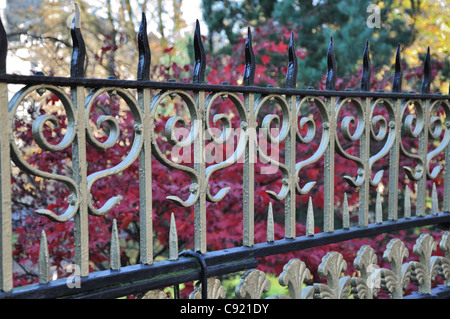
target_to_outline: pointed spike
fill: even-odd
[[[434,182],[433,184],[432,193],[431,210],[432,215],[438,215],[439,213],[439,208],[437,192],[436,188],[436,184]]]
[[[254,84],[255,72],[255,57],[252,45],[252,35],[250,27],[248,27],[248,33],[247,38],[245,44],[245,61],[244,82],[244,86],[253,86]]]
[[[84,70],[86,53],[85,43],[80,29],[81,25],[81,14],[79,6],[75,2],[75,15],[72,24],[71,29],[71,33],[73,45],[73,50],[71,64],[71,77],[83,77],[86,75]]]
[[[48,284],[50,281],[50,266],[49,255],[47,238],[46,234],[44,230],[42,230],[40,243],[39,258],[38,263],[39,283],[42,284]]]
[[[411,201],[410,190],[408,186],[406,184],[405,188],[404,203],[404,218],[409,219],[411,216]]]
[[[206,56],[200,30],[200,25],[199,20],[196,20],[196,24],[194,36],[194,43],[195,61],[193,79],[193,83],[204,83],[205,81],[206,58]]]
[[[272,204],[273,203],[269,202],[268,214],[267,219],[267,242],[271,243],[274,242],[274,228],[273,209]]]
[[[364,51],[363,60],[363,68],[361,80],[361,91],[370,91],[371,71],[370,50],[369,40],[366,41],[366,46]]]
[[[375,214],[376,222],[377,224],[381,224],[383,222],[382,209],[381,194],[378,190],[376,200],[376,210]]]
[[[298,71],[298,60],[295,47],[295,35],[292,31],[288,49],[289,59],[288,69],[286,79],[286,88],[296,88],[296,84]]]
[[[169,238],[169,260],[177,260],[178,258],[179,251],[178,246],[178,237],[177,233],[175,217],[173,213],[171,213],[170,229]]]
[[[424,67],[424,74],[422,83],[421,92],[423,94],[429,94],[432,80],[431,67],[431,63],[430,48],[428,47],[426,56],[423,63]]]
[[[337,65],[334,52],[334,41],[332,36],[330,42],[330,43],[327,54],[327,64],[328,68],[326,78],[326,90],[335,90],[336,77],[336,73]]]
[[[139,53],[138,68],[137,79],[140,81],[146,81],[150,80],[151,53],[148,39],[147,28],[147,21],[146,16],[144,12],[142,12],[142,19],[138,34],[138,45]]]
[[[313,209],[312,198],[310,197],[309,199],[307,215],[307,222],[306,220],[307,226],[307,231],[306,229],[307,234],[305,235],[310,236],[314,236],[314,213]]]
[[[8,41],[6,32],[3,24],[1,18],[0,19],[0,73],[4,73],[3,74],[7,72],[6,67],[6,63],[8,48]]]
[[[401,63],[401,46],[399,42],[397,49],[396,55],[395,70],[393,82],[393,86],[392,91],[398,93],[402,92],[402,87],[403,75]]]
[[[348,202],[348,198],[347,193],[344,193],[343,213],[343,228],[345,229],[349,229],[350,227],[349,209]]]
[[[115,218],[113,221],[112,233],[111,236],[110,257],[110,269],[113,270],[120,270],[121,265],[120,262],[120,248],[118,234],[117,221]]]

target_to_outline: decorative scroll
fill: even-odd
[[[88,191],[90,191],[95,182],[101,179],[109,176],[118,174],[128,168],[139,157],[139,153],[143,142],[142,130],[143,122],[143,116],[136,100],[128,91],[120,88],[102,88],[104,89],[95,90],[88,95],[86,99],[86,126],[88,129],[89,118],[89,114],[97,97],[107,92],[114,92],[125,101],[130,110],[134,120],[134,131],[135,133],[132,146],[126,157],[118,164],[111,168],[106,169],[102,171],[93,173],[87,177],[87,181]],[[94,137],[89,129],[86,130],[86,137],[90,145],[98,149],[106,150],[114,146],[117,142],[120,136],[120,128],[116,118],[112,116],[103,116],[98,117],[97,124],[97,128],[100,128],[103,123],[108,123],[110,128],[110,133],[108,138],[105,142],[101,143]],[[118,204],[122,198],[118,196],[110,199],[99,209],[96,209],[90,201],[89,204],[89,210],[92,215],[99,216],[103,216]]]
[[[403,291],[410,282],[410,263],[403,264],[403,260],[409,256],[409,252],[402,241],[398,239],[393,239],[389,243],[385,252],[384,251],[383,259],[391,265],[391,269],[382,268],[380,271],[382,287],[391,295],[393,299],[401,299],[403,295]]]
[[[363,106],[359,100],[347,98],[336,102],[336,108],[335,112],[336,116],[339,114],[342,107],[347,104],[351,104],[356,108],[357,125],[353,134],[350,131],[350,125],[354,125],[356,121],[355,117],[350,115],[343,118],[341,128],[344,139],[350,142],[356,142],[360,140],[365,129],[365,112]],[[343,177],[352,187],[359,187],[365,182],[365,174],[369,173],[366,172],[363,160],[347,152],[342,146],[337,134],[336,136],[335,142],[336,146],[336,152],[342,157],[355,163],[358,167],[357,177],[345,176]]]
[[[300,173],[303,168],[316,162],[323,156],[329,144],[330,135],[329,131],[330,127],[330,118],[325,104],[321,99],[314,97],[305,97],[297,103],[296,118],[300,117],[302,108],[306,103],[311,102],[318,108],[322,118],[322,137],[319,146],[313,155],[303,161],[296,163],[295,167],[296,169],[296,174],[299,178],[296,180],[300,181]],[[316,132],[316,127],[314,121],[310,118],[305,116],[300,119],[300,128],[307,127],[307,131],[306,136],[302,136],[297,129],[297,141],[304,144],[311,143],[314,139]],[[301,187],[298,182],[296,183],[296,189],[298,194],[308,194],[316,184],[316,181],[312,181]]]
[[[341,277],[341,272],[345,271],[347,267],[347,264],[340,253],[335,252],[331,252],[322,258],[322,262],[319,267],[319,276],[327,278],[327,285],[323,284],[314,284],[313,288],[314,290],[314,299],[346,299],[349,297],[350,287],[350,277],[346,276]]]
[[[266,278],[266,274],[259,270],[254,269],[250,270],[243,275],[240,282],[236,287],[235,291],[238,298],[245,299],[260,299],[262,294],[269,291],[271,285],[270,280]]]
[[[313,295],[309,296],[307,290],[304,294],[302,290],[304,283],[310,280],[311,274],[305,263],[297,259],[291,259],[289,263],[284,266],[283,271],[280,275],[279,278],[280,285],[289,287],[289,295],[291,299],[309,299]]]
[[[48,142],[44,136],[42,129],[46,122],[50,122],[57,126],[58,122],[54,115],[41,115],[34,121],[32,129],[33,136],[37,145],[44,150],[54,152],[64,150],[70,147],[76,136],[76,132],[75,109],[68,95],[62,89],[53,86],[37,85],[25,87],[15,94],[13,98],[9,101],[10,127],[11,131],[14,132],[14,126],[13,119],[20,105],[28,95],[37,90],[48,90],[57,96],[63,107],[67,117],[67,129],[64,138],[57,145],[53,145]],[[69,188],[70,194],[68,198],[68,208],[59,216],[47,209],[39,209],[36,213],[46,216],[53,221],[60,222],[65,222],[73,218],[80,205],[78,200],[80,196],[77,185],[73,178],[40,170],[27,162],[24,158],[21,151],[15,141],[11,139],[10,143],[11,149],[11,157],[14,162],[19,168],[32,175],[47,179],[54,180],[63,183]]]
[[[411,262],[411,277],[415,284],[419,286],[419,292],[425,294],[431,294],[431,283],[437,275],[439,266],[439,262],[437,258],[431,258],[432,254],[437,248],[437,244],[432,237],[428,234],[422,234],[414,247],[414,253],[419,256],[419,262]]]
[[[377,257],[373,248],[367,245],[361,247],[354,262],[354,267],[361,273],[360,277],[352,277],[351,282],[352,292],[356,299],[372,299],[376,297],[380,289],[380,285],[381,283],[379,273],[376,266],[377,264]]]

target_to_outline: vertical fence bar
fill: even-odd
[[[371,178],[370,173],[369,167],[370,149],[370,121],[369,116],[370,112],[371,104],[370,98],[366,98],[364,103],[365,107],[364,114],[364,132],[361,137],[360,144],[360,157],[363,163],[364,168],[362,172],[357,173],[360,174],[364,174],[364,179],[363,183],[360,187],[359,194],[359,226],[364,227],[368,226],[368,213],[369,209],[370,195],[369,191],[370,183],[369,179]]]
[[[88,203],[89,197],[87,183],[87,165],[86,150],[85,89],[83,86],[71,87],[71,96],[72,102],[76,111],[77,135],[73,143],[73,178],[79,188],[79,193],[81,198],[78,199],[80,204],[79,210],[74,218],[75,256],[75,262],[80,268],[80,272],[81,276],[88,276],[89,272],[89,248],[88,225]],[[72,25],[71,31],[73,43],[73,51],[71,65],[71,77],[84,77],[85,57],[86,52],[84,40],[82,36],[80,28],[81,24],[80,17],[80,10],[77,4],[75,4],[75,16]]]
[[[89,197],[87,185],[87,171],[86,148],[85,110],[84,103],[84,87],[77,86],[71,89],[72,102],[76,110],[77,126],[77,136],[73,143],[73,166],[74,182],[78,185],[80,197],[79,200],[80,205],[78,213],[74,217],[75,256],[75,262],[80,268],[80,272],[81,276],[87,276],[89,273],[89,268],[88,264],[89,260],[88,229],[88,201]]]
[[[329,143],[324,155],[324,232],[334,232],[334,199],[335,157],[335,142],[337,125],[336,122],[336,110],[335,106],[336,102],[336,97],[326,97],[326,105],[329,117],[329,123],[323,125],[328,125]],[[327,57],[327,63],[328,67],[326,79],[326,90],[335,90],[336,74],[337,65],[334,52],[334,41],[332,37],[330,43],[328,50]]]
[[[363,164],[363,171],[358,172],[358,174],[364,174],[364,179],[363,183],[360,187],[359,194],[359,226],[364,227],[368,226],[368,216],[370,196],[369,190],[370,184],[369,178],[371,178],[369,169],[370,149],[370,127],[371,123],[369,118],[371,113],[371,99],[367,97],[363,102],[364,112],[364,131],[361,137],[360,144],[360,158]],[[369,43],[367,40],[363,58],[363,71],[361,81],[361,91],[370,91],[371,69],[370,60]]]
[[[297,131],[298,126],[297,121],[297,106],[296,104],[297,96],[286,96],[289,109],[290,117],[289,122],[290,132],[288,135],[285,143],[286,147],[286,165],[288,169],[290,178],[289,182],[289,191],[285,200],[285,238],[296,238],[296,180],[299,178],[296,173],[296,153]],[[298,61],[295,48],[295,37],[293,32],[290,39],[288,54],[289,52],[289,60],[288,71],[286,77],[286,88],[296,88],[296,81],[298,70]]]
[[[256,130],[257,125],[255,115],[255,98],[253,93],[244,93],[244,104],[248,117],[248,121],[246,130],[248,135],[248,142],[246,146],[244,157],[243,178],[243,245],[251,248],[254,244],[254,167],[255,157]],[[248,28],[248,35],[245,44],[245,61],[244,86],[250,86],[254,85],[255,67],[255,58],[252,46],[252,36],[250,28]]]
[[[0,207],[1,211],[0,218],[1,231],[0,246],[0,257],[1,267],[0,271],[1,289],[6,292],[11,291],[13,287],[12,272],[12,226],[11,203],[11,185],[10,146],[9,144],[10,130],[9,111],[7,116],[0,116],[0,176],[1,180],[0,189]],[[8,91],[7,84],[3,82],[0,85],[0,105],[5,112],[7,112],[8,106]]]
[[[334,198],[335,158],[335,150],[336,120],[335,109],[336,97],[330,97],[326,99],[326,103],[327,109],[329,113],[329,123],[325,123],[329,125],[328,134],[330,135],[329,140],[329,144],[325,152],[324,163],[324,232],[334,232]]]
[[[420,100],[423,109],[424,123],[423,129],[419,136],[419,143],[418,154],[422,159],[423,167],[418,167],[422,172],[422,176],[417,182],[417,189],[416,212],[416,216],[425,216],[426,206],[427,191],[426,187],[427,179],[427,165],[428,141],[429,119],[429,110],[430,102],[427,98],[427,100]]]
[[[398,201],[399,187],[399,169],[401,134],[401,121],[400,117],[402,105],[401,99],[397,99],[395,103],[396,108],[395,111],[395,119],[390,123],[393,123],[390,128],[395,130],[395,140],[390,151],[389,170],[389,185],[388,208],[388,220],[392,221],[396,221],[398,218],[398,209],[399,205]]]
[[[423,112],[424,122],[423,129],[419,137],[419,143],[418,154],[422,157],[423,167],[421,167],[422,173],[421,177],[417,183],[417,195],[416,216],[425,216],[427,192],[426,188],[428,164],[427,156],[428,152],[428,139],[429,127],[430,99],[421,99],[420,102],[422,106]],[[430,94],[431,74],[431,70],[430,49],[428,48],[426,57],[423,64],[424,66],[424,73],[421,91],[422,94]]]
[[[196,91],[194,94],[194,100],[199,111],[200,117],[199,122],[200,131],[194,142],[194,168],[198,175],[198,186],[199,197],[194,206],[195,215],[194,219],[195,229],[195,251],[205,254],[207,245],[206,230],[206,196],[207,188],[205,154],[205,135],[206,131],[205,112],[205,91]]]
[[[254,244],[254,177],[255,173],[254,168],[255,157],[256,129],[256,121],[254,109],[255,101],[254,93],[244,93],[244,103],[248,116],[247,130],[248,138],[244,156],[243,179],[243,245],[251,248]]]
[[[445,153],[445,162],[444,183],[444,195],[443,212],[450,212],[450,159],[450,144],[446,146]],[[446,118],[446,121],[447,129],[450,129],[450,125],[448,125],[450,122],[450,118]],[[450,96],[450,85],[449,87],[448,96]],[[450,99],[447,99],[446,103],[450,103]]]
[[[290,121],[290,132],[286,140],[286,165],[290,173],[289,187],[289,191],[285,200],[285,238],[296,238],[296,180],[298,177],[296,173],[296,144],[297,128],[296,105],[296,96],[288,96],[287,101],[290,111],[291,116]]]
[[[152,175],[151,140],[150,115],[151,94],[150,89],[143,89],[138,91],[138,102],[144,117],[143,128],[142,126],[144,142],[139,157],[139,180],[140,202],[140,260],[142,264],[151,264],[153,261],[153,231],[152,208]]]
[[[194,216],[195,232],[195,250],[200,253],[206,253],[207,244],[206,227],[206,196],[208,184],[206,178],[205,142],[207,122],[205,100],[205,91],[194,91],[193,94],[194,100],[200,116],[199,122],[200,131],[194,142],[194,168],[198,175],[198,186],[199,197],[194,206],[195,218]],[[195,61],[193,79],[193,83],[198,84],[204,83],[205,81],[206,55],[201,37],[199,21],[197,19],[194,37],[194,43]]]
[[[0,116],[0,179],[0,233],[0,289],[6,292],[13,290],[12,265],[12,223],[11,200],[11,170],[10,147],[10,115],[8,111],[8,87],[6,82],[0,82],[0,106],[2,109],[2,113],[8,116]],[[8,42],[5,29],[0,18],[0,73],[6,73],[6,62],[8,47]]]
[[[144,117],[142,130],[143,142],[143,146],[139,155],[139,168],[140,216],[140,262],[143,264],[151,264],[153,261],[153,232],[152,209],[152,164],[151,135],[152,129],[150,125],[152,124],[150,117],[151,115],[151,89],[144,88],[138,90],[138,103]],[[147,33],[147,22],[145,13],[142,13],[142,20],[138,35],[139,58],[137,79],[140,81],[148,81],[150,78],[150,68],[151,56]]]
[[[389,185],[388,208],[388,220],[395,221],[398,219],[398,210],[399,204],[398,200],[399,188],[399,169],[401,134],[401,120],[400,116],[402,108],[402,100],[398,98],[395,102],[395,118],[390,120],[390,129],[395,129],[395,139],[390,151],[389,172]],[[401,65],[401,58],[400,43],[397,48],[393,86],[392,92],[401,93],[402,89],[402,81],[403,77]]]

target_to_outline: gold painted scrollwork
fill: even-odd
[[[403,124],[403,129],[405,133],[408,137],[414,138],[418,138],[424,129],[425,123],[425,112],[423,102],[418,100],[410,100],[412,101],[407,101],[402,104],[402,111],[400,115],[401,120],[406,114]],[[400,143],[401,154],[417,162],[417,164],[414,169],[410,167],[404,167],[405,172],[410,180],[418,181],[421,178],[424,172],[426,163],[423,162],[422,157],[417,154],[411,152],[404,147],[403,143]],[[412,115],[413,105],[416,110],[417,115],[413,114]],[[406,112],[409,111],[409,114]]]
[[[61,89],[55,86],[43,85],[34,85],[25,87],[15,94],[9,103],[10,125],[11,132],[14,132],[14,127],[13,118],[17,111],[19,106],[29,94],[35,91],[42,92],[47,90],[54,94],[60,100],[66,114],[68,122],[66,132],[61,142],[56,145],[50,144],[43,135],[43,128],[47,121],[57,125],[57,120],[55,116],[51,115],[41,115],[33,122],[32,129],[33,136],[37,145],[45,151],[56,152],[64,150],[70,147],[76,135],[76,130],[75,109],[69,96]],[[38,209],[36,213],[47,217],[51,220],[57,222],[65,222],[71,219],[76,213],[80,205],[78,188],[74,180],[70,177],[65,176],[40,170],[28,163],[23,157],[19,147],[12,137],[10,143],[11,153],[11,157],[13,161],[19,168],[32,175],[46,179],[58,181],[66,185],[70,192],[68,199],[68,208],[60,215],[55,214],[54,212],[47,209]]]
[[[348,104],[353,104],[356,109],[357,121],[354,116],[350,115],[344,117],[341,124],[341,128],[344,139],[350,142],[356,142],[360,140],[365,130],[365,117],[368,116],[365,112],[363,106],[359,100],[348,98],[336,101],[336,107],[335,114],[338,115],[343,107]],[[357,177],[345,176],[343,177],[352,187],[359,187],[365,182],[365,174],[367,174],[364,163],[360,158],[350,154],[342,147],[340,140],[336,133],[335,145],[336,143],[336,152],[344,158],[353,161],[358,167],[358,172]],[[350,126],[356,124],[356,128],[353,134],[351,132]]]
[[[237,297],[241,299],[260,299],[262,294],[269,291],[271,286],[270,280],[267,278],[265,273],[257,269],[253,269],[246,272],[241,278],[240,283],[236,286],[235,291]]]
[[[215,135],[208,120],[214,102],[220,97],[223,99],[229,99],[233,103],[237,110],[241,123],[238,142],[234,152],[227,158],[220,162],[214,164],[207,167],[205,172],[206,176],[206,181],[208,182],[214,172],[227,167],[237,162],[241,157],[245,151],[245,146],[248,141],[248,136],[246,131],[247,115],[244,105],[237,95],[223,92],[217,92],[219,93],[212,94],[208,96],[205,102],[206,114],[206,132],[211,139],[214,145],[220,145],[227,142],[232,132],[231,117],[227,114],[215,114],[213,120],[215,126],[220,121],[223,127],[220,137]],[[227,187],[220,190],[215,196],[211,195],[209,188],[207,188],[207,200],[210,202],[217,202],[223,199],[231,188]]]
[[[302,106],[308,103],[313,103],[318,109],[322,118],[322,137],[319,145],[316,151],[308,158],[300,162],[296,163],[295,167],[296,171],[296,176],[299,176],[300,172],[303,168],[316,162],[324,155],[329,143],[330,138],[329,127],[330,129],[329,121],[330,121],[326,105],[322,100],[316,97],[305,97],[298,101],[295,114],[298,119],[301,115]],[[312,142],[316,133],[316,126],[314,120],[309,117],[302,117],[300,121],[300,129],[306,126],[307,128],[306,136],[302,136],[299,129],[297,129],[297,134],[296,138],[299,143],[308,144]],[[301,187],[299,183],[299,177],[296,184],[296,190],[298,194],[303,195],[308,194],[317,183],[316,181],[312,181]]]
[[[166,136],[171,144],[181,147],[185,147],[194,144],[195,139],[201,134],[203,128],[202,125],[202,119],[197,106],[193,98],[187,93],[183,91],[178,90],[174,91],[163,91],[159,93],[152,99],[151,106],[151,114],[150,118],[152,122],[150,126],[151,128],[152,153],[159,162],[167,167],[183,171],[189,175],[192,183],[190,189],[191,192],[187,200],[183,200],[177,196],[170,195],[166,198],[173,201],[178,205],[184,207],[190,207],[194,205],[199,197],[199,193],[195,186],[198,185],[200,176],[198,174],[193,168],[170,161],[165,154],[163,154],[157,142],[157,136],[154,130],[154,120],[156,116],[156,111],[158,107],[165,98],[177,96],[181,97],[188,108],[191,121],[191,128],[187,137],[182,142],[175,138],[175,128],[178,123],[184,125],[186,124],[183,118],[176,116],[169,119],[166,124]]]
[[[442,152],[446,149],[450,142],[450,104],[446,101],[435,101],[430,107],[430,114],[433,114],[433,111],[438,109],[439,105],[443,110],[445,115],[445,123],[443,120],[442,116],[434,115],[430,116],[430,123],[429,132],[430,140],[439,140],[443,132],[443,137],[438,146],[433,150],[427,154],[427,175],[428,179],[432,180],[437,178],[442,169],[442,167],[438,165],[434,167],[432,171],[430,171],[430,166],[432,159]]]
[[[287,102],[284,97],[277,95],[269,95],[265,96],[261,96],[255,103],[255,115],[258,115],[264,103],[273,99],[277,102],[281,109],[283,118],[281,123],[280,117],[276,114],[269,114],[264,116],[261,126],[263,137],[272,145],[278,145],[284,141],[285,141],[289,134],[290,130],[290,117],[292,116]],[[264,151],[259,143],[257,143],[257,154],[263,163],[267,163],[280,169],[284,180],[287,181],[290,179],[290,172],[286,165],[267,155]],[[280,191],[278,194],[270,190],[266,191],[269,196],[274,199],[279,201],[285,199],[289,192],[289,186],[287,183],[283,183]],[[272,135],[272,123],[279,129],[278,135]]]
[[[96,123],[98,128],[105,122],[109,124],[110,129],[110,133],[106,141],[102,143],[95,138],[89,128],[89,115],[96,99],[104,93],[113,92],[123,99],[131,111],[134,121],[134,136],[133,143],[129,152],[125,158],[118,164],[113,167],[97,172],[90,174],[87,178],[87,182],[88,190],[90,191],[94,183],[100,179],[120,173],[130,166],[138,157],[143,144],[142,127],[142,121],[143,117],[137,102],[133,96],[126,90],[119,88],[104,88],[91,92],[86,98],[86,131],[87,141],[94,147],[99,149],[106,150],[112,147],[116,144],[120,134],[119,124],[116,118],[109,116],[100,116]],[[95,216],[103,216],[117,205],[121,200],[122,196],[116,196],[109,199],[102,207],[98,209],[94,207],[91,201],[89,201],[89,213]]]

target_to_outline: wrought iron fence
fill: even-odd
[[[370,81],[371,73],[369,42],[364,51],[360,91],[335,91],[336,63],[331,40],[327,58],[326,90],[296,89],[297,65],[294,36],[290,40],[285,88],[254,86],[255,62],[250,27],[245,45],[245,69],[242,86],[205,84],[206,57],[197,23],[194,39],[195,59],[193,83],[161,82],[150,81],[150,53],[144,14],[139,35],[139,60],[137,80],[101,79],[84,78],[85,47],[80,27],[80,14],[77,10],[72,26],[73,52],[70,77],[23,76],[6,74],[7,38],[2,25],[0,35],[0,103],[5,109],[8,104],[8,116],[0,117],[1,181],[1,254],[0,272],[1,298],[118,297],[199,280],[191,298],[224,298],[224,290],[215,277],[248,269],[236,289],[236,296],[243,298],[258,298],[271,287],[263,272],[254,269],[258,266],[257,258],[427,225],[440,225],[444,231],[450,222],[450,95],[429,94],[432,80],[429,49],[424,64],[424,76],[420,93],[403,93],[400,48],[397,54],[392,92],[371,92]],[[327,253],[318,272],[327,278],[327,285],[320,283],[304,287],[310,273],[301,260],[292,259],[280,275],[280,284],[289,287],[289,295],[276,295],[271,298],[347,298],[351,292],[356,298],[374,298],[381,287],[394,298],[402,298],[405,285],[411,280],[419,286],[419,292],[411,297],[449,297],[450,257],[449,237],[447,231],[438,245],[446,256],[431,256],[437,245],[429,234],[423,234],[418,240],[414,251],[419,261],[402,263],[407,254],[402,242],[396,238],[387,245],[384,259],[392,265],[391,269],[376,267],[377,261],[372,248],[363,246],[354,262],[361,275],[352,278],[340,276],[348,264],[338,252]],[[39,264],[39,283],[21,287],[13,287],[11,180],[11,160],[22,170],[34,176],[63,183],[70,191],[67,210],[61,214],[45,209],[35,212],[61,224],[74,219],[75,264],[79,267],[78,276],[69,285],[66,279],[50,280],[49,271],[50,266],[45,231],[42,236]],[[121,172],[139,159],[140,218],[140,264],[121,267],[117,228],[115,223],[111,237],[111,270],[89,273],[88,215],[104,216],[120,201],[120,197],[113,197],[100,208],[94,206],[89,197],[93,183],[101,179]],[[13,137],[13,118],[21,104],[31,92],[49,90],[60,100],[67,115],[68,126],[64,139],[57,145],[49,143],[43,133],[43,125],[55,119],[50,115],[41,115],[33,124],[33,135],[36,143],[42,150],[54,152],[73,147],[73,176],[65,176],[40,170],[27,162]],[[168,193],[168,198],[181,206],[194,208],[195,250],[178,253],[175,219],[171,220],[169,259],[162,261],[153,261],[152,204],[152,155],[165,166],[187,173],[191,179],[190,194],[187,201]],[[227,195],[229,188],[220,189],[215,196],[210,192],[209,181],[212,174],[241,160],[243,165],[243,246],[207,252],[206,202],[218,203]],[[101,143],[92,135],[86,120],[95,99],[105,92],[114,92],[124,100],[131,111],[134,121],[134,136],[130,151],[117,166],[87,175],[86,143],[101,149],[107,149],[116,142],[118,124],[113,117],[103,117],[100,121],[111,125],[110,137]],[[282,185],[279,192],[268,192],[274,201],[284,201],[284,239],[274,240],[272,207],[268,207],[267,243],[255,243],[254,212],[254,182],[255,170],[254,155],[282,172]],[[192,166],[184,166],[170,160],[159,148],[154,128],[155,112],[162,100],[176,96],[180,97],[187,107],[192,124],[187,137],[180,142],[175,135],[175,126],[182,121],[179,117],[171,118],[166,126],[166,137],[174,146],[194,146],[195,159]],[[305,235],[296,233],[296,195],[308,195],[318,181],[304,182],[305,168],[324,158],[323,233],[314,233],[314,209],[310,201]],[[204,158],[206,133],[217,144],[224,144],[232,122],[227,115],[211,113],[211,105],[220,98],[231,100],[240,116],[239,137],[234,151],[226,160],[207,166]],[[357,166],[357,175],[343,177],[359,194],[359,208],[357,225],[351,225],[345,195],[334,192],[335,171],[334,160],[337,154]],[[417,184],[416,212],[411,213],[409,189],[405,189],[405,209],[401,215],[399,207],[399,156],[409,157],[416,167],[403,167],[409,179]],[[316,122],[303,111],[305,106],[322,117],[320,142],[315,152],[305,160],[296,162],[296,144],[309,144],[316,135]],[[384,171],[373,172],[376,163],[383,158],[389,158],[389,194],[387,204],[388,218],[383,220],[380,194],[371,191],[380,185]],[[262,129],[265,138],[274,145],[285,144],[285,162],[267,156],[257,138],[257,129]],[[434,181],[440,174],[444,175],[444,196],[442,209],[433,187],[431,212],[427,207],[427,181]],[[281,114],[269,114],[259,121],[261,107],[272,99],[278,104]],[[335,196],[342,196],[343,205],[342,229],[335,227]],[[406,150],[402,143],[402,132],[417,140],[417,151]],[[214,123],[221,122],[224,129],[220,136],[211,133],[208,118],[214,115]],[[359,143],[359,155],[350,154],[341,142]],[[20,84],[24,86],[12,99],[8,97],[8,84]],[[345,116],[338,124],[338,114],[346,106],[352,106],[354,115]],[[376,197],[375,220],[369,219],[369,201]],[[445,284],[432,290],[431,283],[438,274],[444,278]],[[443,153],[446,159],[444,168],[432,161]],[[387,116],[373,114],[376,107],[383,107]],[[376,141],[382,144],[374,155],[371,147]],[[159,297],[158,293],[150,292],[143,297]],[[275,125],[279,129],[275,134],[271,129]],[[343,136],[337,134],[339,123]],[[70,88],[70,96],[63,88]]]

